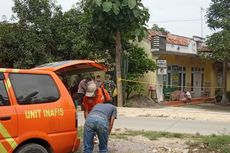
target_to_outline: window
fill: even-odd
[[[194,72],[192,72],[191,75],[191,91],[195,90],[194,89]]]
[[[154,49],[159,50],[159,45],[160,37],[159,36],[155,36],[153,37],[152,38],[151,45],[151,49]]]
[[[183,87],[182,86],[182,72],[179,72],[179,89],[180,91]]]
[[[186,71],[184,71],[183,76],[183,80],[182,85],[183,83],[183,89],[187,88],[186,87]]]
[[[8,95],[4,84],[3,80],[0,80],[0,108],[2,106],[6,106],[10,105]]]
[[[172,84],[171,83],[171,72],[168,73],[168,79],[167,77],[168,81],[167,79],[168,83],[168,85],[170,88]]]
[[[52,78],[48,75],[28,74],[10,74],[10,79],[14,90],[16,95],[17,100],[19,104],[31,104],[44,103],[53,102],[59,99],[59,93],[57,88]]]
[[[204,89],[204,68],[196,67],[192,67],[191,70],[192,70],[191,75],[191,91],[194,91],[196,89],[201,89],[202,92]]]
[[[186,68],[184,67],[179,66],[179,90],[183,90],[185,88],[186,76]]]
[[[155,35],[157,36],[152,37],[151,45],[151,49],[154,49],[158,51],[166,51],[166,37],[165,36],[161,36]]]
[[[162,36],[160,36],[160,41],[159,42],[160,46],[159,47],[160,51],[166,51],[166,37]]]
[[[168,66],[167,71],[167,84],[166,82],[167,86],[167,87],[171,87],[172,83],[171,85],[171,66]]]
[[[186,67],[184,67],[176,65],[171,65],[173,66],[168,66],[167,71],[167,86],[168,86],[180,89],[180,90],[185,88],[186,76]]]
[[[202,68],[201,71],[201,76],[202,74],[201,79],[201,89],[203,92],[204,88],[204,68]]]

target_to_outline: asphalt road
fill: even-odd
[[[171,119],[156,117],[134,117],[118,116],[118,119],[115,121],[114,126],[115,129],[120,129],[141,130],[162,131],[170,132],[195,134],[198,133],[204,135],[216,134],[218,135],[225,134],[229,135],[230,133],[230,123],[228,122],[212,121],[201,121],[195,120],[175,119]],[[83,112],[79,110],[78,115],[78,123],[79,127],[84,125],[84,121]]]

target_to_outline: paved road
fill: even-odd
[[[194,134],[198,133],[203,135],[218,134],[230,134],[230,123],[226,122],[210,121],[200,121],[194,120],[174,119],[161,118],[151,117],[131,117],[119,116],[119,118],[115,121],[114,128],[116,129],[120,128],[125,129],[123,128],[134,130],[142,130],[163,131],[171,132],[184,133],[189,133]],[[79,126],[83,126],[84,122],[83,113],[84,112],[78,112],[78,122]]]

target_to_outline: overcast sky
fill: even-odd
[[[174,34],[190,37],[195,36],[193,35],[200,36],[201,36],[201,29],[203,29],[203,36],[205,36],[209,35],[213,33],[207,26],[205,17],[206,11],[209,6],[211,2],[211,0],[142,0],[143,4],[149,9],[150,17],[148,24],[150,28],[153,24],[157,24],[161,27],[163,27],[170,32]],[[11,0],[0,0],[0,20],[2,20],[2,16],[5,15],[9,19],[12,14],[11,8],[13,5],[13,1]],[[63,10],[65,11],[71,8],[78,0],[57,0],[58,4],[62,6]],[[203,24],[201,24],[201,6],[204,10],[202,16],[203,20]]]

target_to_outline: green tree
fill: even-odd
[[[80,58],[91,58],[95,59],[96,57],[93,50],[92,51],[93,45],[87,40],[88,34],[87,30],[89,23],[87,20],[87,16],[82,12],[81,8],[75,8],[63,13],[60,7],[55,5],[55,2],[52,0],[14,0],[15,4],[13,8],[17,21],[13,24],[7,23],[2,23],[0,29],[0,46],[2,55],[1,59],[4,67],[8,67],[23,68],[28,68],[32,67],[49,62],[60,60],[66,60]]]
[[[118,93],[118,107],[123,105],[122,95],[122,91],[121,72],[121,66],[122,44],[122,39],[129,40],[133,40],[137,38],[142,39],[145,35],[147,30],[145,26],[149,18],[149,14],[147,9],[143,5],[140,0],[83,0],[84,10],[91,18],[92,23],[95,28],[100,31],[105,35],[109,35],[113,37],[115,42],[116,53],[116,57],[115,61],[116,65],[116,73]]]
[[[211,56],[213,58],[217,60],[218,61],[223,62],[223,94],[221,102],[228,102],[228,100],[226,97],[227,93],[226,88],[227,90],[227,65],[230,61],[230,11],[230,5],[229,0],[212,0],[212,2],[207,12],[207,16],[208,20],[207,21],[208,25],[211,29],[218,30],[218,32],[217,32],[212,35],[207,39],[207,43],[209,47],[213,52]]]
[[[43,42],[35,35],[35,33],[28,31],[23,28],[22,28],[16,23],[14,24],[6,23],[1,25],[0,30],[0,49],[2,64],[2,66],[6,67],[23,68],[27,68],[35,66],[36,63],[39,64],[49,61],[48,59],[50,58],[45,51]]]
[[[56,6],[54,2],[50,0],[14,0],[14,6],[12,9],[15,14],[16,19],[13,24],[9,23],[4,24],[1,28],[1,35],[0,39],[1,39],[0,45],[1,49],[5,58],[3,60],[4,66],[8,67],[23,68],[29,68],[41,64],[55,60],[56,58],[57,45],[55,41],[52,33],[53,27],[53,17],[57,14],[61,13],[60,7]]]
[[[157,24],[153,24],[152,28],[150,29],[152,30],[165,33],[169,33],[165,28],[161,27],[160,28]]]
[[[85,59],[89,58],[92,59],[96,59],[97,57],[93,55],[95,55],[93,49],[92,51],[93,46],[91,42],[89,41],[88,36],[88,28],[89,24],[86,17],[85,16],[80,9],[81,8],[73,8],[68,11],[64,13],[61,13],[53,17],[52,24],[52,33],[54,41],[56,44],[56,50],[55,54],[57,59],[61,60],[78,59]]]

